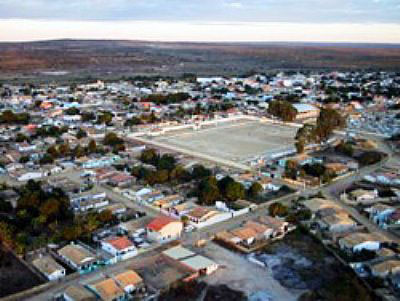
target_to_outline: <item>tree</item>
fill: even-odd
[[[15,140],[16,142],[20,142],[29,141],[31,140],[25,135],[21,133],[17,133]]]
[[[176,160],[175,157],[169,154],[165,154],[158,160],[157,164],[157,168],[160,169],[165,169],[169,171],[173,170],[174,169],[176,164]]]
[[[147,164],[149,164],[156,165],[159,159],[159,156],[156,150],[152,149],[147,149],[143,151],[142,152],[139,159],[143,162]]]
[[[54,163],[54,160],[52,156],[46,153],[45,153],[39,161],[39,163],[43,165],[47,164],[51,164]]]
[[[214,205],[217,200],[219,199],[220,195],[220,193],[218,187],[214,185],[211,185],[207,184],[200,192],[199,198],[202,203],[206,205]]]
[[[55,158],[59,157],[59,154],[58,149],[56,145],[54,145],[50,146],[47,150],[47,152],[50,156],[51,154],[51,157]]]
[[[190,180],[190,175],[181,165],[177,165],[174,169],[170,171],[170,175],[169,176],[170,180],[176,180],[185,181]]]
[[[148,121],[150,122],[148,123],[155,123],[159,121],[159,120],[155,115],[154,111],[151,111]]]
[[[169,173],[168,170],[156,170],[158,171],[154,172],[154,183],[155,183],[161,184],[167,182],[169,177]]]
[[[236,182],[232,182],[227,185],[226,190],[225,197],[230,201],[235,201],[239,199],[243,199],[245,196],[245,190],[244,186],[240,183]]]
[[[83,147],[81,145],[77,144],[75,148],[72,150],[72,154],[75,158],[79,158],[84,156],[85,155],[85,151]]]
[[[67,109],[63,112],[67,115],[79,115],[80,113],[79,109],[74,107],[72,107]]]
[[[276,100],[269,103],[268,112],[268,113],[277,117],[287,122],[293,121],[296,117],[297,115],[297,111],[293,106],[292,104],[286,101],[280,101]]]
[[[122,139],[116,134],[112,132],[108,132],[104,138],[103,143],[104,145],[115,146],[119,144],[123,144],[124,143],[123,139]]]
[[[248,191],[249,196],[253,198],[257,197],[263,190],[263,189],[262,185],[258,182],[253,182]]]
[[[20,156],[19,163],[25,164],[23,163],[26,163],[30,161],[30,157],[28,156],[22,156],[21,158]]]
[[[181,222],[186,226],[189,222],[189,217],[185,215],[183,216],[181,216]]]
[[[352,157],[354,153],[354,149],[352,144],[351,143],[342,141],[339,145],[336,146],[336,151],[345,155],[348,156]]]
[[[111,222],[114,218],[114,217],[111,210],[107,209],[102,211],[101,211],[98,216],[98,220],[103,224]]]
[[[46,221],[50,221],[57,217],[59,215],[60,205],[58,201],[54,199],[48,199],[48,200],[44,202],[41,206],[39,210],[42,216],[46,217]]]
[[[220,191],[217,185],[217,181],[215,177],[211,176],[208,177],[203,179],[199,184],[198,189],[198,193],[200,202],[206,205],[214,205],[216,200],[217,201],[220,197]]]
[[[139,125],[143,123],[142,120],[138,117],[135,116],[130,119],[126,120],[125,125],[126,126],[132,126]]]
[[[192,178],[195,179],[202,179],[210,176],[211,175],[211,171],[203,166],[204,165],[196,165],[193,167],[192,174]]]
[[[6,201],[2,199],[0,199],[0,212],[5,213],[11,213],[13,209],[13,208],[10,202]]]
[[[10,110],[6,110],[1,114],[0,115],[0,125],[1,123],[8,124],[28,124],[30,120],[31,116],[27,113],[14,113],[14,112]]]
[[[96,141],[92,139],[92,140],[89,141],[88,146],[88,152],[91,153],[95,153],[97,150],[97,146]]]
[[[85,131],[82,129],[80,127],[76,135],[77,139],[81,139],[85,137],[87,137],[87,135],[86,131]]]
[[[68,143],[64,143],[62,144],[58,147],[58,151],[60,155],[61,156],[63,157],[70,153],[70,148]]]
[[[65,227],[62,233],[62,236],[64,240],[71,241],[76,240],[82,235],[83,231],[82,227],[79,225],[73,225]]]
[[[235,182],[233,178],[229,176],[226,176],[217,182],[219,183],[217,184],[220,191],[223,195],[226,195],[226,193],[228,185],[234,182]]]
[[[336,129],[344,127],[346,122],[345,119],[337,110],[328,108],[323,108],[320,113],[320,115],[317,120],[317,124],[315,129],[316,133],[317,141],[322,142],[328,140],[330,136],[333,132]]]
[[[96,119],[96,115],[92,112],[83,112],[85,113],[81,113],[81,118],[83,122],[92,121],[94,121]]]
[[[318,118],[316,125],[305,125],[297,131],[296,138],[297,142],[295,144],[296,148],[298,152],[302,152],[304,150],[304,146],[308,143],[318,142],[319,143],[323,142],[329,139],[334,130],[345,126],[345,118],[337,111],[333,109],[322,109]]]
[[[14,246],[14,236],[13,231],[10,225],[4,222],[0,221],[0,245],[3,244],[11,248]]]
[[[90,233],[91,233],[97,229],[101,224],[99,216],[101,214],[88,214],[86,217],[85,223],[84,224],[84,228],[85,232]],[[108,220],[108,218],[106,217],[101,217],[101,219],[105,219]],[[104,213],[107,214],[108,216],[108,213]],[[107,211],[106,209],[105,211]],[[102,212],[104,212],[103,210]]]
[[[98,123],[100,124],[104,124],[108,125],[112,122],[113,116],[113,114],[109,112],[103,112],[102,114],[98,116]]]
[[[366,151],[368,152],[364,152],[356,158],[360,164],[365,165],[371,165],[377,163],[382,160],[383,156],[381,153],[374,151]]]
[[[318,177],[318,178],[324,175],[326,171],[326,169],[324,165],[319,163],[314,163],[316,164],[305,164],[303,167],[303,168],[306,173],[307,174],[314,177]]]
[[[286,216],[288,213],[288,208],[282,204],[278,202],[279,203],[274,203],[269,206],[269,215],[273,216],[271,217],[280,216],[278,217]]]
[[[296,150],[298,154],[300,154],[304,152],[305,148],[305,141],[302,139],[295,142],[295,144]]]
[[[288,178],[292,179],[296,179],[298,174],[298,166],[297,162],[292,160],[288,160],[286,163],[285,168],[285,176]]]

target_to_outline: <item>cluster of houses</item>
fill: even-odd
[[[112,131],[123,137],[127,136],[125,121],[153,112],[160,122],[153,124],[140,123],[130,127],[129,133],[154,135],[166,128],[178,125],[196,125],[200,121],[215,120],[244,115],[263,116],[270,101],[290,97],[294,99],[293,106],[297,112],[296,120],[301,121],[315,119],[324,105],[324,101],[330,97],[322,87],[333,86],[339,94],[340,89],[347,90],[349,86],[348,78],[357,78],[369,84],[363,84],[363,89],[370,90],[373,96],[377,77],[387,80],[393,75],[377,73],[360,75],[332,72],[333,73],[295,74],[256,75],[240,78],[236,77],[230,78],[215,77],[199,78],[195,81],[176,80],[172,82],[161,79],[153,81],[107,82],[98,81],[92,83],[68,86],[41,85],[32,88],[28,94],[25,86],[3,84],[1,88],[2,112],[11,111],[17,114],[29,111],[30,118],[23,125],[7,124],[0,124],[0,140],[4,142],[0,149],[2,153],[1,171],[9,174],[20,181],[42,178],[76,166],[87,169],[108,167],[125,158],[130,157],[144,147],[126,141],[126,149],[118,155],[112,154],[89,154],[75,160],[57,160],[53,163],[39,163],[45,154],[47,149],[61,141],[67,143],[72,150],[77,146],[87,146],[90,140],[100,143],[108,131]],[[378,106],[383,103],[388,106],[395,104],[398,99],[389,99],[382,95],[368,97],[367,105],[357,94],[344,92],[341,98],[346,98],[349,102],[338,102],[330,105],[353,117],[367,109],[371,111],[371,105]],[[151,95],[173,95],[179,93],[187,95],[177,103],[152,101]],[[235,105],[225,111],[213,110],[213,116],[202,111],[194,112],[198,107],[207,110],[223,104],[228,101]],[[102,122],[100,116],[105,112],[112,112],[112,122]],[[60,133],[43,134],[43,129],[52,129],[56,126]],[[191,110],[190,114],[176,114],[183,111]],[[391,80],[387,85],[395,85],[395,81]],[[130,101],[125,106],[121,99]],[[356,85],[353,80],[351,85]]]
[[[357,222],[340,206],[336,204],[332,201],[322,198],[310,198],[301,203],[306,208],[311,211],[312,217],[313,225],[319,229],[319,230],[324,231],[329,234],[338,232],[342,232],[351,230],[357,228]]]
[[[335,92],[357,85],[372,93],[377,79],[388,79],[394,75],[383,73],[356,74],[336,72],[260,75],[226,78],[218,77],[198,78],[194,81],[172,80],[102,82],[65,86],[52,84],[33,86],[28,92],[26,86],[5,84],[0,87],[0,176],[13,182],[25,182],[29,180],[45,180],[44,189],[62,188],[68,195],[75,215],[109,210],[121,219],[112,229],[100,229],[92,243],[72,242],[54,248],[32,260],[32,266],[48,280],[53,281],[66,277],[70,270],[86,274],[101,267],[130,259],[153,247],[164,245],[180,239],[183,233],[225,221],[254,210],[257,206],[245,200],[239,200],[229,205],[219,201],[212,207],[199,206],[195,200],[185,198],[181,191],[168,193],[159,187],[133,187],[138,180],[125,169],[115,166],[143,166],[154,171],[154,166],[142,164],[136,157],[146,148],[132,139],[142,135],[157,136],[171,129],[196,128],[228,120],[240,120],[244,116],[248,118],[271,117],[266,110],[270,101],[290,98],[296,113],[296,122],[316,121],[326,100],[333,96],[322,87],[335,87]],[[158,257],[143,261],[145,266],[119,271],[82,285],[68,287],[63,294],[64,300],[127,300],[135,296],[140,299],[158,285],[156,280],[175,279],[189,279],[210,274],[218,268],[218,264],[181,246],[176,246],[163,251]],[[383,277],[394,276],[398,270],[396,258],[384,244],[391,243],[375,234],[360,231],[359,226],[342,208],[327,200],[315,198],[306,201],[302,204],[313,213],[313,225],[332,236],[339,235],[338,245],[347,252],[358,252],[364,249],[385,254],[386,261],[370,263],[371,270]],[[240,227],[215,234],[218,239],[241,250],[251,250],[269,241],[282,238],[292,227],[280,218],[264,216],[244,222]],[[400,211],[393,205],[376,201],[376,191],[353,191],[351,197],[354,202],[371,205],[367,211],[371,219],[384,229],[400,224]],[[279,191],[283,186],[272,180],[282,178],[288,158],[282,156],[262,167],[259,175],[239,174],[230,175],[247,189],[256,181],[260,183],[264,193]],[[375,96],[362,103],[360,94],[339,95],[349,101],[329,105],[344,111],[355,121],[366,108],[384,103],[383,107],[397,103],[399,99],[388,99],[383,96]],[[289,158],[299,165],[323,163],[325,168],[336,175],[343,175],[359,168],[355,160],[324,160],[305,155]],[[161,215],[150,219],[130,218],[136,213],[111,197],[110,193],[103,189],[104,185],[139,205],[148,207]],[[366,181],[388,185],[398,186],[397,173],[370,174]],[[124,139],[124,148],[118,149],[103,143],[108,132]],[[15,209],[18,195],[13,189],[0,191],[1,198],[10,202]],[[14,115],[27,118],[21,123]],[[396,84],[392,81],[387,81],[386,88]],[[77,175],[77,181],[72,181],[70,175]],[[157,101],[159,95],[167,97],[161,101]],[[95,143],[100,149],[90,150]],[[315,179],[308,178],[310,184],[315,183]],[[178,94],[182,99],[172,101]],[[350,78],[361,80],[349,83]],[[217,180],[224,176],[216,174]]]
[[[341,199],[358,210],[381,228],[395,233],[398,231],[400,223],[400,208],[399,204],[400,198],[400,192],[399,188],[400,178],[397,167],[383,167],[381,171],[369,174],[363,177],[363,180],[358,187],[342,193]],[[360,185],[364,183],[361,187]]]
[[[245,222],[240,226],[230,230],[220,232],[215,235],[216,240],[224,243],[234,248],[244,252],[252,252],[266,245],[265,244],[278,239],[282,239],[287,233],[295,228],[294,226],[290,226],[289,223],[277,218],[269,216],[262,216],[253,220],[249,220]]]
[[[200,277],[209,275],[216,271],[219,267],[217,263],[210,259],[194,252],[178,244],[170,247],[163,251],[155,258],[147,258],[142,262],[133,262],[131,265],[137,268],[127,269],[98,277],[92,277],[83,284],[73,285],[66,288],[60,296],[63,300],[70,301],[95,300],[101,300],[105,301],[114,300],[131,300],[136,298],[141,300],[150,299],[156,296],[159,291],[159,285],[164,286],[168,286],[172,284],[176,281],[189,281]],[[159,272],[158,277],[153,277],[154,268]],[[152,264],[146,265],[146,260],[150,260]],[[170,274],[175,271],[177,278]],[[160,266],[151,265],[155,263]],[[169,272],[169,279],[166,277]]]
[[[313,233],[321,237],[325,244],[333,247],[333,250],[353,267],[357,274],[361,277],[369,278],[374,277],[391,284],[397,289],[399,287],[400,271],[400,261],[398,245],[386,235],[381,232],[371,231],[359,224],[340,207],[332,201],[322,198],[312,198],[301,202],[301,206],[303,206],[312,212],[312,217],[307,223]]]
[[[159,190],[148,188],[143,188],[137,191],[134,191],[130,189],[126,189],[121,191],[123,195],[135,201],[144,206],[150,207],[175,220],[185,220],[185,230],[188,231],[201,228],[225,221],[237,216],[248,213],[248,212],[257,208],[255,204],[245,200],[238,200],[236,201],[228,207],[224,202],[217,201],[214,207],[200,205],[193,199],[188,199],[179,194],[174,194],[166,195]]]
[[[50,249],[48,254],[41,255],[32,261],[32,265],[44,275],[50,281],[59,279],[66,276],[66,269],[62,266],[65,265],[70,269],[82,273],[87,273],[95,270],[104,265],[114,264],[118,262],[133,258],[142,250],[149,248],[153,244],[154,247],[177,240],[181,237],[183,229],[183,224],[180,220],[173,219],[167,216],[161,215],[144,223],[137,220],[131,220],[117,225],[114,231],[109,231],[102,235],[98,235],[95,245],[91,245],[81,242],[72,242],[56,250]]]

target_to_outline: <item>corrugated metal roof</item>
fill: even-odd
[[[217,265],[215,262],[203,256],[199,255],[193,257],[183,260],[181,260],[182,263],[196,271],[202,270],[212,266]]]
[[[163,250],[163,254],[167,256],[176,260],[182,259],[185,258],[196,255],[195,253],[181,246],[177,246],[164,251]]]

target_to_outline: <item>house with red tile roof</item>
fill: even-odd
[[[126,236],[121,236],[123,237],[114,237],[106,239],[102,241],[101,242],[101,248],[105,251],[115,257],[115,261],[125,260],[137,255],[137,250],[135,246]]]
[[[150,240],[161,243],[168,242],[180,238],[183,228],[183,223],[175,219],[165,216],[159,216],[151,221],[146,227],[147,231],[147,235]]]

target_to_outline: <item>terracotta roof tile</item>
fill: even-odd
[[[151,222],[147,225],[147,228],[152,230],[155,231],[159,231],[164,227],[170,223],[178,221],[176,220],[166,216],[160,216],[156,218]]]

